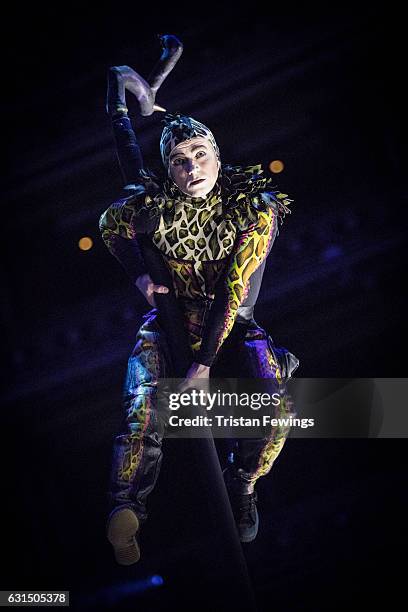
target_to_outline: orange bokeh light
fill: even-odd
[[[274,160],[270,162],[269,167],[270,171],[273,173],[279,173],[283,171],[284,167],[284,163],[280,160]]]
[[[89,237],[83,237],[79,240],[78,245],[80,249],[80,250],[87,251],[91,249],[93,245],[93,242],[91,238]]]

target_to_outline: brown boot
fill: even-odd
[[[130,565],[136,563],[140,558],[140,548],[136,536],[140,525],[138,517],[132,509],[128,507],[120,507],[112,511],[108,521],[107,532],[107,537],[113,547],[116,560],[120,565]]]

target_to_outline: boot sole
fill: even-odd
[[[108,525],[107,534],[107,538],[113,547],[116,560],[120,565],[130,565],[136,563],[140,558],[140,551],[138,543],[135,536],[139,528],[139,520],[135,513],[129,507],[115,512],[111,517]]]

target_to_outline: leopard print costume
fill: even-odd
[[[165,262],[170,272],[177,297],[191,299],[214,299],[217,284],[221,277],[225,275],[222,305],[222,316],[211,336],[211,349],[206,345],[205,353],[216,353],[231,330],[239,307],[249,290],[250,277],[267,256],[277,232],[277,222],[289,211],[288,205],[291,201],[286,195],[270,187],[271,179],[265,178],[261,165],[244,168],[224,165],[219,182],[205,199],[186,196],[180,192],[171,180],[167,179],[161,188],[154,181],[152,176],[142,171],[141,184],[134,196],[113,204],[102,216],[100,223],[103,239],[112,252],[116,235],[131,239],[139,233],[149,233],[154,243],[163,254]]]

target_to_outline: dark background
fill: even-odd
[[[176,602],[179,610],[208,601],[206,609],[229,609],[217,603],[217,592],[229,590],[233,609],[234,579],[228,578],[228,560],[223,560],[216,518],[211,513],[211,491],[200,485],[200,466],[190,442],[165,441],[165,459],[159,483],[150,500],[151,516],[142,538],[142,563],[129,569],[116,567],[104,537],[107,486],[112,442],[120,421],[120,392],[127,359],[145,305],[116,261],[109,254],[98,235],[98,218],[122,187],[105,106],[106,67],[126,63],[146,77],[160,55],[157,33],[174,33],[184,41],[185,53],[158,94],[158,102],[171,111],[182,111],[208,124],[216,136],[224,163],[266,163],[280,158],[286,167],[275,181],[295,201],[270,255],[256,317],[269,330],[277,344],[286,346],[301,359],[298,377],[404,377],[404,273],[405,205],[402,173],[405,51],[402,17],[391,3],[382,8],[343,5],[334,9],[288,5],[261,10],[256,4],[243,9],[200,4],[139,7],[135,4],[79,9],[59,4],[47,9],[39,5],[3,17],[3,132],[6,169],[2,201],[4,345],[7,353],[2,431],[4,458],[2,589],[70,589],[76,608],[108,605],[106,588],[117,598],[116,609],[144,605],[159,611]],[[260,610],[285,605],[291,610],[325,610],[355,602],[367,604],[394,593],[402,543],[398,527],[406,475],[403,440],[294,440],[289,441],[270,475],[259,483],[260,534],[245,551]],[[136,100],[128,101],[147,164],[157,168],[162,116],[140,117]],[[114,586],[154,574],[163,576],[164,586],[126,597]],[[95,246],[88,252],[78,250],[80,237],[90,235]]]

